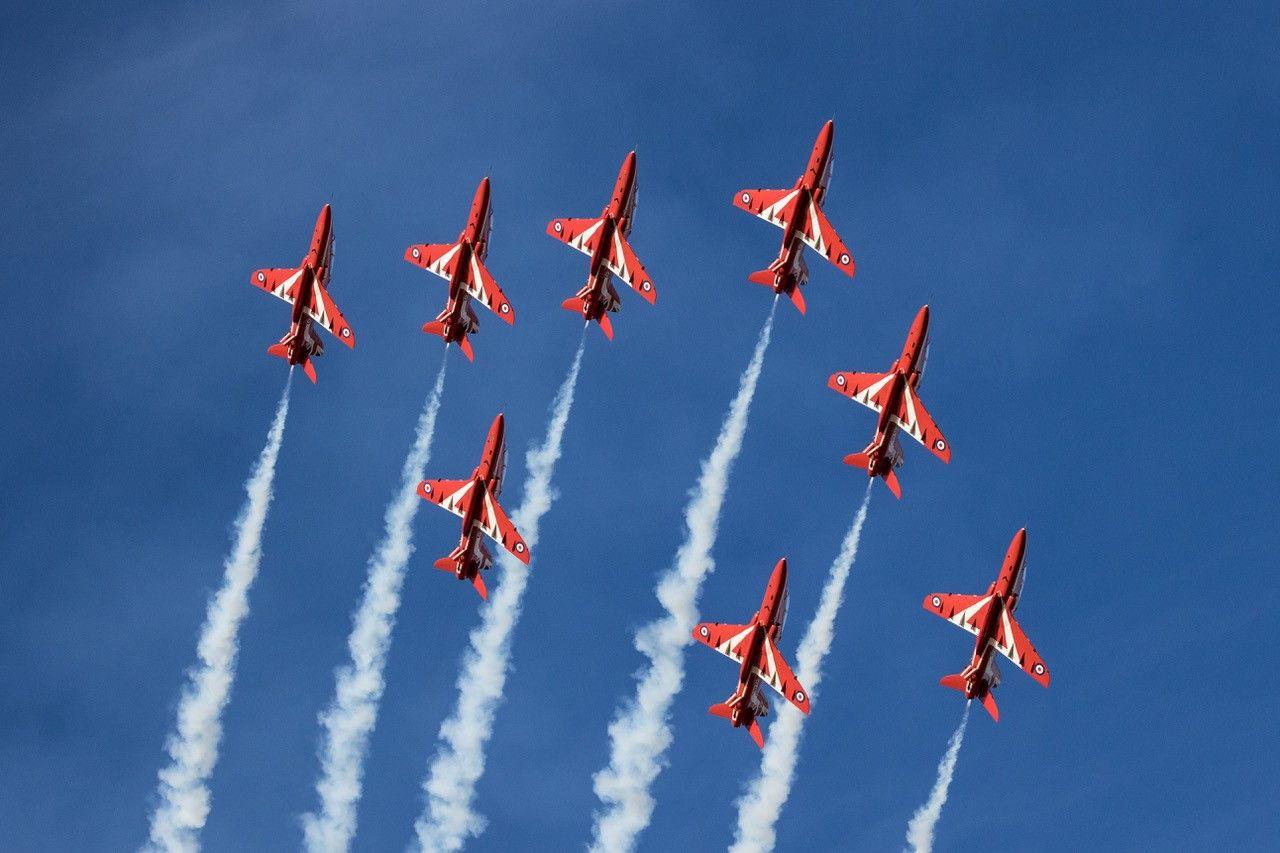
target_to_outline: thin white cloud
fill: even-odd
[[[776,841],[775,825],[789,796],[798,759],[804,715],[784,702],[775,702],[780,714],[768,730],[759,773],[738,802],[737,831],[729,853],[766,853],[774,848]],[[835,620],[843,600],[846,583],[857,555],[862,529],[866,518],[874,480],[869,480],[863,500],[832,564],[815,615],[798,647],[796,657],[796,676],[807,690],[812,701],[817,696],[822,676],[821,665],[834,640]]]
[[[634,645],[649,661],[639,680],[634,698],[617,712],[609,727],[611,750],[610,764],[594,776],[594,791],[605,808],[595,815],[591,850],[600,853],[624,853],[633,849],[638,835],[649,823],[655,804],[649,787],[666,763],[665,753],[673,738],[667,721],[674,698],[682,687],[684,672],[683,653],[698,615],[697,601],[704,579],[715,568],[711,553],[732,467],[741,449],[752,402],[771,335],[777,304],[776,297],[710,455],[705,459],[685,512],[687,537],[677,552],[674,565],[661,577],[655,593],[667,614],[639,629]]]
[[[484,770],[486,745],[491,737],[496,711],[503,695],[511,653],[511,637],[520,614],[529,569],[502,550],[498,559],[503,574],[499,586],[483,610],[482,623],[470,633],[470,642],[457,683],[458,697],[453,713],[442,725],[439,734],[441,741],[422,787],[427,798],[424,812],[415,823],[415,837],[421,851],[457,851],[468,838],[482,833],[487,822],[473,807],[476,786]],[[538,539],[540,521],[558,496],[551,483],[571,409],[585,345],[585,333],[568,373],[554,399],[544,442],[526,455],[528,478],[522,504],[511,515],[532,553]]]
[[[320,719],[325,735],[320,749],[321,775],[315,786],[321,803],[318,811],[302,816],[306,848],[313,853],[348,850],[357,828],[357,805],[361,796],[364,763],[385,685],[384,672],[408,562],[413,552],[413,523],[422,501],[416,493],[417,484],[424,478],[441,403],[447,362],[444,358],[417,424],[414,440],[404,461],[398,492],[386,509],[384,536],[369,561],[361,602],[353,617],[353,626],[347,642],[351,661],[335,671],[335,695]]]
[[[178,707],[176,729],[167,739],[166,748],[171,763],[159,771],[158,803],[151,816],[148,851],[198,851],[200,834],[212,805],[208,782],[217,761],[222,729],[221,716],[228,702],[235,673],[238,650],[238,631],[248,612],[248,592],[260,567],[262,534],[273,492],[273,481],[287,415],[292,371],[279,401],[267,439],[246,484],[247,498],[235,523],[232,551],[225,561],[223,583],[209,603],[197,648],[199,662],[189,670]]]
[[[951,736],[944,755],[939,764],[936,781],[926,802],[918,808],[909,822],[906,836],[910,853],[931,853],[937,824],[947,798],[969,716],[970,704],[966,703],[961,722]]]

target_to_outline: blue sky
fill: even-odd
[[[285,371],[263,351],[286,328],[286,308],[247,285],[250,269],[298,262],[319,206],[332,202],[337,246],[331,292],[358,334],[358,349],[330,346],[315,387],[296,387],[206,830],[207,850],[286,849],[299,845],[298,815],[314,807],[318,713],[328,700],[370,551],[441,351],[419,328],[443,303],[444,285],[401,260],[409,243],[453,239],[480,176],[491,175],[496,215],[488,265],[520,312],[514,329],[484,314],[473,366],[453,357],[430,470],[442,477],[469,472],[495,410],[508,414],[511,504],[520,493],[523,449],[541,434],[547,406],[578,341],[578,323],[558,305],[582,283],[586,261],[542,234],[552,215],[596,215],[627,150],[638,150],[640,193],[632,241],[660,291],[654,308],[627,291],[611,345],[592,329],[557,482],[563,495],[544,521],[508,687],[478,798],[491,826],[472,849],[574,849],[590,837],[593,773],[607,761],[606,725],[641,663],[631,633],[659,612],[651,587],[681,541],[681,509],[769,307],[769,293],[744,281],[775,252],[778,232],[729,205],[740,186],[786,186],[799,174],[821,121],[836,116],[836,163],[826,210],[859,261],[853,282],[812,258],[807,318],[781,305],[743,453],[733,476],[702,614],[732,622],[750,615],[775,559],[790,556],[793,610],[783,649],[794,648],[864,484],[839,458],[865,445],[875,420],[824,387],[832,370],[884,370],[920,304],[932,304],[933,355],[920,393],[955,448],[949,467],[908,446],[901,504],[877,491],[781,831],[781,849],[893,849],[927,789],[962,702],[935,682],[967,662],[969,638],[919,609],[927,591],[981,592],[1017,526],[1029,527],[1029,578],[1018,617],[1055,673],[1050,691],[1011,671],[999,691],[1003,722],[973,719],[937,841],[946,850],[1263,849],[1280,835],[1275,713],[1277,546],[1270,489],[1277,473],[1275,349],[1279,116],[1274,7],[1058,4],[1052,8],[650,3],[531,6],[388,6],[372,19],[339,4],[275,8],[161,4],[3,12],[0,224],[5,237],[0,478],[8,496],[0,521],[0,842],[13,849],[124,849],[141,843],[178,689]],[[429,566],[455,544],[455,519],[423,511],[369,763],[357,850],[400,849],[407,841],[477,598]],[[733,666],[693,647],[646,850],[718,848],[731,839],[736,795],[759,764],[750,740],[704,712],[732,689]]]

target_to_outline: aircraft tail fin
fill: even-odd
[[[480,596],[482,600],[487,601],[487,588],[480,572],[478,570],[472,579],[472,583],[475,589]]]
[[[458,341],[459,347],[469,362],[474,363],[475,358],[473,349],[468,337],[464,334]]]
[[[989,689],[983,696],[981,701],[985,709],[996,723],[999,721],[999,712],[993,694]]]
[[[317,383],[317,375],[313,363],[309,357],[302,362],[302,365],[304,372],[313,385]]]
[[[764,750],[764,739],[759,725],[757,720],[753,719],[748,728],[749,734],[760,750]]]
[[[766,268],[752,273],[748,277],[748,281],[772,288],[776,282],[774,270],[770,268]]]
[[[612,341],[614,336],[612,324],[610,319],[607,314],[602,313],[598,319],[598,322],[607,339]]]

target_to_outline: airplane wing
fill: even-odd
[[[449,244],[416,244],[409,247],[405,253],[405,260],[431,272],[447,280],[452,278],[456,263],[456,259],[461,249],[461,243]]]
[[[1049,687],[1050,675],[1046,665],[1026,636],[1020,626],[1006,610],[1002,614],[995,643],[996,649],[1011,661],[1019,666],[1030,676],[1044,687]]]
[[[530,553],[527,545],[498,502],[491,495],[485,494],[484,509],[479,525],[485,533],[499,543],[519,560],[527,566],[530,561]]]
[[[743,189],[737,193],[733,202],[735,206],[781,228],[785,228],[794,216],[795,211],[793,203],[798,193],[797,189]]]
[[[853,277],[855,270],[855,264],[851,253],[820,208],[810,200],[809,208],[799,235],[806,244],[825,257],[847,275]]]
[[[295,287],[302,273],[301,268],[279,268],[275,269],[262,269],[254,271],[251,275],[251,284],[291,304],[295,301]]]
[[[311,304],[307,305],[304,310],[316,323],[327,330],[350,348],[354,348],[354,335],[346,320],[329,295],[326,289],[316,282],[312,289]]]
[[[924,597],[923,608],[935,613],[976,636],[979,630],[978,626],[986,614],[992,598],[990,595],[968,595],[944,593],[934,593]]]
[[[752,625],[707,622],[698,624],[693,630],[693,638],[719,652],[737,663],[741,663],[744,656],[740,648],[749,637],[751,630],[756,626]]]
[[[474,487],[474,480],[453,480],[433,479],[423,481],[419,484],[417,492],[420,497],[436,504],[460,517],[465,514],[467,499]]]
[[[766,637],[760,662],[753,670],[762,680],[803,713],[808,714],[810,710],[810,697],[793,673],[788,663],[771,640]]]
[[[656,293],[649,275],[623,235],[615,228],[613,232],[612,245],[605,262],[610,271],[635,290],[652,305],[656,300]]]
[[[950,445],[940,431],[912,388],[906,387],[902,396],[898,412],[890,418],[901,427],[902,431],[926,447],[945,463],[949,462],[951,455]]]
[[[888,373],[840,372],[831,375],[828,382],[829,387],[878,413],[883,411],[892,389],[891,384],[894,374]]]
[[[559,240],[589,256],[594,253],[604,219],[596,218],[569,218],[552,220],[548,225],[546,231],[549,235]]]
[[[470,259],[468,274],[462,279],[462,286],[474,298],[510,325],[514,324],[514,311],[507,298],[480,259],[472,252]]]

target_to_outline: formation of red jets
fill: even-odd
[[[734,205],[780,228],[784,234],[775,261],[747,278],[787,297],[803,315],[807,308],[801,289],[810,277],[802,250],[809,246],[851,278],[856,270],[853,256],[822,210],[831,173],[834,125],[828,120],[817,136],[805,171],[790,189],[742,189],[733,198]],[[901,353],[885,373],[839,372],[830,375],[829,387],[878,413],[871,443],[843,460],[882,480],[897,499],[903,494],[895,471],[904,461],[897,436],[903,433],[926,447],[945,463],[950,461],[951,446],[917,396],[928,353],[929,306],[916,314]],[[1043,686],[1049,686],[1049,670],[1013,617],[1025,576],[1026,529],[1015,533],[998,576],[984,595],[935,593],[925,597],[923,606],[976,636],[971,662],[961,673],[943,677],[939,683],[980,702],[994,720],[999,715],[992,691],[1001,681],[994,653],[1002,654]],[[770,710],[761,686],[766,684],[803,713],[810,712],[809,695],[778,648],[788,605],[786,558],[775,566],[759,609],[747,624],[700,623],[691,636],[740,664],[734,693],[708,711],[746,730],[759,747],[765,743],[757,720]],[[610,200],[598,218],[557,218],[547,224],[547,234],[590,257],[586,284],[561,306],[599,325],[606,338],[614,338],[609,314],[619,312],[621,300],[612,282],[615,276],[654,305],[656,286],[628,241],[636,202],[636,156],[633,150],[623,161]],[[458,546],[434,566],[472,584],[483,600],[488,598],[482,574],[493,561],[483,540],[486,535],[527,566],[531,556],[526,543],[499,503],[506,457],[504,417],[499,413],[492,423],[479,464],[466,480],[424,480],[418,487],[419,496],[463,518]],[[404,259],[448,281],[445,308],[421,329],[459,347],[469,361],[475,358],[469,337],[480,329],[472,299],[514,325],[515,309],[485,266],[491,225],[490,180],[486,176],[477,187],[466,225],[455,242],[411,245]],[[308,253],[297,268],[256,270],[250,282],[292,305],[289,331],[267,352],[301,368],[313,383],[317,380],[312,360],[325,352],[316,325],[354,348],[354,333],[327,291],[334,247],[331,208],[325,204],[318,217]]]

